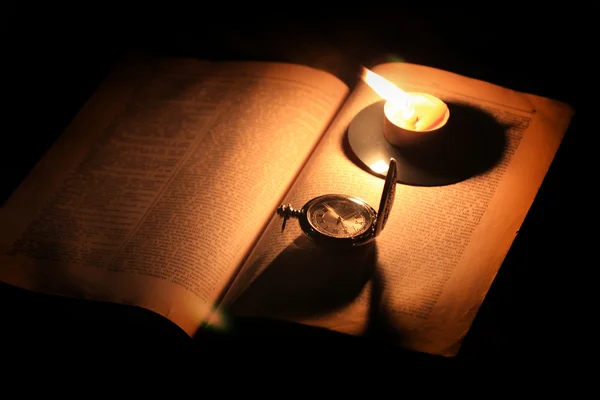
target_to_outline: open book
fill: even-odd
[[[536,195],[574,113],[569,106],[550,99],[517,92],[433,68],[403,63],[379,65],[372,70],[407,91],[431,93],[446,101],[478,108],[506,127],[502,154],[492,167],[458,183],[441,186],[419,186],[397,183],[395,201],[384,230],[361,254],[333,252],[313,244],[291,220],[283,231],[276,207],[289,203],[298,208],[316,196],[331,193],[354,195],[377,208],[385,180],[358,162],[347,144],[347,128],[359,112],[382,99],[364,82],[352,90],[330,73],[300,65],[260,62],[213,63],[188,59],[134,58],[119,65],[82,109],[67,130],[0,209],[0,280],[33,291],[140,306],[165,316],[192,336],[207,324],[224,324],[231,315],[279,318],[357,335],[378,331],[385,339],[412,350],[450,356],[457,352]]]

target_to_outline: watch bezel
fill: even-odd
[[[362,199],[354,196],[339,194],[326,194],[314,198],[308,201],[300,210],[299,223],[304,234],[317,243],[326,245],[348,247],[363,245],[371,241],[375,238],[375,227],[377,223],[377,211]],[[371,224],[367,230],[359,235],[346,238],[342,238],[329,236],[315,229],[308,219],[308,211],[313,204],[318,202],[325,197],[335,197],[347,199],[351,199],[362,206],[371,214],[372,218]]]

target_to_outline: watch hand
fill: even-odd
[[[348,235],[350,235],[350,233],[347,228],[346,226],[346,222],[340,217],[339,216],[337,223],[340,224],[341,224],[342,230]]]
[[[352,212],[348,214],[343,216],[344,217],[340,217],[344,220],[346,220],[353,217],[357,214],[357,211],[352,211]]]
[[[349,235],[351,235],[346,226],[346,221],[342,221],[342,227],[345,233]]]
[[[343,218],[336,213],[327,203],[323,203],[326,208],[334,215],[334,217],[338,219],[338,223],[342,222],[343,224]]]
[[[337,223],[339,224],[341,223],[343,231],[348,235],[351,235],[346,226],[345,223],[344,219],[338,214],[325,202],[324,205],[337,219]]]

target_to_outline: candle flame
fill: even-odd
[[[410,104],[410,98],[408,94],[393,83],[368,69],[363,67],[363,71],[361,77],[377,94],[385,100],[395,103],[396,106],[402,108],[409,108]]]
[[[407,129],[414,129],[414,125],[417,119],[417,115],[410,99],[410,95],[388,80],[381,76],[363,67],[362,79],[381,97],[389,103],[396,111],[396,115],[395,123]]]

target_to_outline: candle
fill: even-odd
[[[384,109],[385,117],[392,123],[403,128],[422,132],[437,129],[444,121],[447,111],[447,107],[445,103],[436,97],[425,93],[408,93],[410,104],[410,108],[406,108],[393,101],[387,101]]]
[[[384,108],[383,135],[394,146],[401,147],[410,146],[424,141],[445,125],[449,117],[449,111],[447,106],[441,99],[426,93],[410,93],[404,91],[386,79],[365,68],[362,77],[369,86],[381,97],[386,101]]]
[[[425,93],[408,93],[411,104],[411,111],[406,111],[406,109],[394,102],[388,100],[384,106],[383,136],[393,145],[399,147],[405,147],[414,145],[425,141],[435,135],[446,123],[449,117],[449,111],[447,105],[442,101],[436,97]]]

